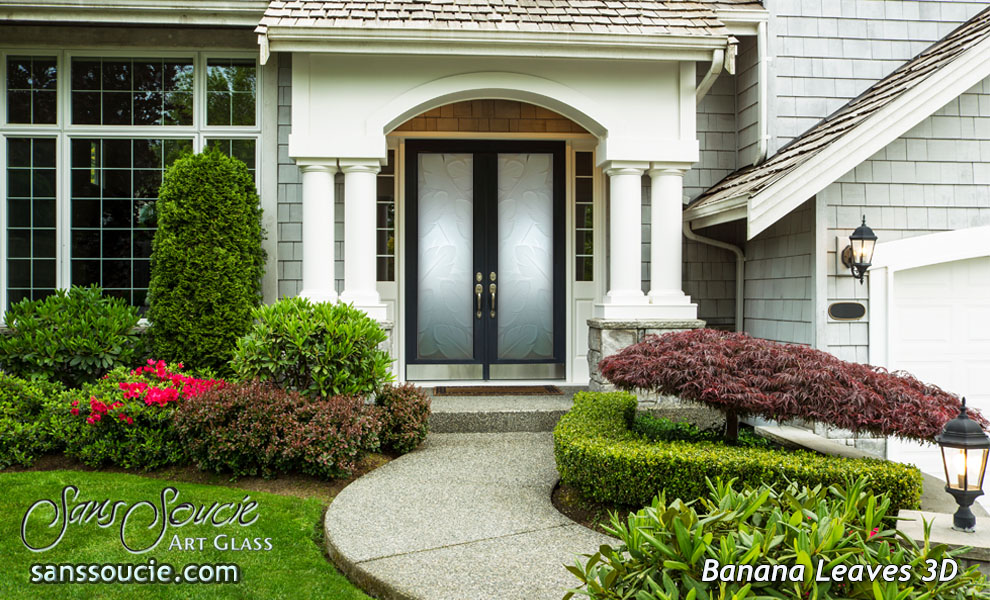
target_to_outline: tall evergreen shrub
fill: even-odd
[[[194,368],[209,367],[225,373],[237,339],[248,331],[251,323],[251,310],[261,303],[261,280],[264,270],[265,253],[261,246],[264,235],[261,226],[261,209],[253,180],[245,164],[211,149],[203,153],[178,159],[166,172],[157,203],[158,229],[154,237],[151,270],[149,319],[151,323],[156,358],[172,362],[181,361]]]

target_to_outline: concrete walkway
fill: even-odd
[[[476,433],[472,434],[431,434],[421,449],[401,457],[350,484],[333,501],[326,514],[325,527],[328,550],[337,565],[360,586],[382,600],[484,600],[557,600],[578,582],[562,565],[573,564],[577,554],[596,552],[601,544],[614,541],[574,523],[551,506],[550,495],[557,478],[550,433]]]

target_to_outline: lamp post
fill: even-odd
[[[853,276],[863,283],[865,275],[871,264],[877,237],[871,228],[867,226],[864,215],[862,219],[862,224],[849,236],[850,244],[842,251],[841,258],[843,265],[850,269]]]
[[[941,449],[946,479],[946,491],[953,496],[959,507],[953,517],[953,529],[966,532],[974,532],[977,519],[970,508],[976,498],[983,494],[982,488],[987,465],[988,451],[990,451],[990,436],[984,433],[979,423],[969,418],[966,411],[966,401],[963,397],[961,410],[958,416],[946,423],[942,432],[936,439]]]

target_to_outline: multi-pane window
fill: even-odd
[[[96,284],[138,306],[145,305],[149,274],[151,245],[156,225],[155,205],[164,170],[181,154],[211,146],[244,162],[256,178],[261,129],[257,117],[258,68],[254,59],[210,57],[192,51],[169,57],[139,56],[105,57],[59,52],[49,56],[0,53],[5,75],[0,86],[0,147],[5,169],[0,175],[0,221],[3,225],[0,252],[0,296],[7,306],[24,298],[39,298],[62,286]]]
[[[150,277],[150,261],[152,241],[157,224],[153,205],[157,197],[164,169],[182,155],[192,151],[192,139],[73,139],[71,143],[71,282],[77,285],[99,284],[108,295],[119,296],[136,306],[144,306]]]
[[[6,61],[7,79],[7,121],[12,124],[55,124],[57,119],[57,94],[56,57],[35,57],[9,56]]]
[[[256,140],[253,138],[237,139],[221,138],[209,138],[206,142],[207,147],[216,148],[223,154],[240,160],[244,162],[253,177],[256,173]]]
[[[193,125],[193,98],[194,80],[192,59],[119,59],[77,58],[72,60],[71,87],[72,123],[98,125]]]
[[[377,267],[377,281],[395,281],[395,191],[394,151],[389,150],[388,155],[388,162],[381,170],[377,178],[376,256]]]
[[[594,218],[593,195],[593,152],[575,152],[575,160],[575,251],[576,255],[575,276],[576,281],[594,281],[594,276],[594,233],[593,226]]]
[[[207,124],[213,126],[255,126],[256,114],[256,64],[254,60],[210,59],[207,64]]]
[[[38,299],[52,293],[56,286],[56,139],[7,138],[7,215],[7,255],[6,281],[9,302],[13,304],[25,298]]]

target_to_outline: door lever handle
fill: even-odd
[[[490,283],[489,289],[491,296],[491,303],[490,318],[496,318],[496,294],[497,288],[495,283]]]
[[[482,317],[482,299],[483,287],[481,283],[477,283],[475,286],[476,304],[476,318],[481,319]]]

